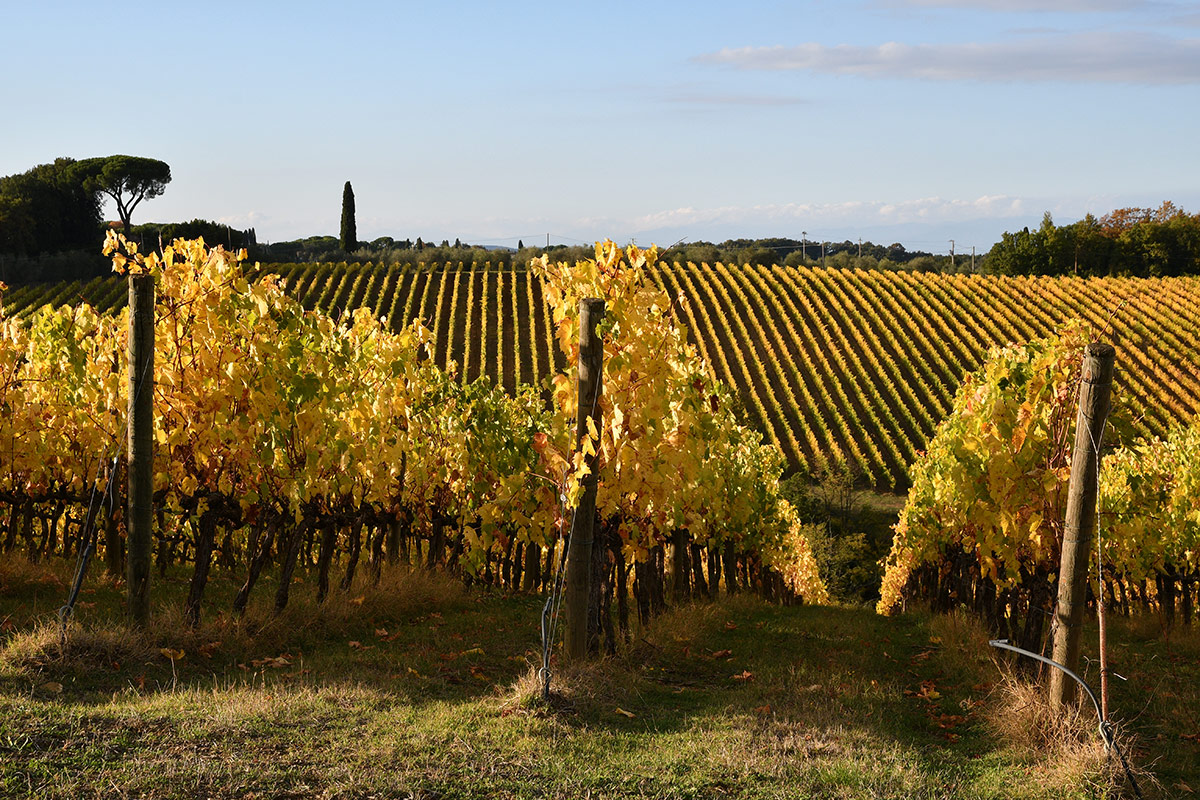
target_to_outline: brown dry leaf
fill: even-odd
[[[365,595],[360,595],[359,597],[353,598],[349,601],[352,605],[362,606],[365,601]]]
[[[748,670],[744,670],[741,674],[731,676],[732,679],[738,681],[743,681],[748,682],[754,680],[754,674]]]
[[[623,709],[619,707],[616,707],[615,712],[627,718],[632,719],[636,718],[636,714]]]
[[[1187,784],[1181,780],[1181,781],[1174,785],[1173,789],[1174,788],[1178,789],[1189,794],[1193,794],[1194,790]]]
[[[39,685],[39,690],[48,694],[60,694],[63,692],[64,688],[62,684],[58,682],[47,682]]]
[[[284,654],[278,657],[270,658],[256,659],[251,661],[252,667],[259,667],[266,666],[277,669],[280,669],[291,665],[291,654]]]
[[[725,630],[737,630],[737,624],[731,621],[727,621],[725,624]]]
[[[165,657],[172,661],[180,660],[184,658],[185,653],[182,649],[160,648],[160,653]]]
[[[211,658],[216,651],[218,650],[222,643],[221,641],[212,641],[199,647],[198,650],[205,658]]]
[[[389,636],[389,632],[384,628],[376,628],[374,634],[379,638],[385,638]]]
[[[712,653],[712,658],[730,658],[732,655],[732,651],[728,649],[723,649]]]
[[[753,708],[756,713],[764,715],[770,714],[772,709],[770,704],[765,705]]]

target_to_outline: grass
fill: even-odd
[[[540,702],[537,677],[539,598],[495,594],[420,571],[387,573],[381,587],[337,592],[319,609],[301,584],[282,619],[253,604],[244,621],[214,613],[193,633],[181,625],[182,578],[155,583],[155,602],[164,609],[145,638],[118,625],[121,586],[92,577],[65,655],[59,651],[57,626],[48,621],[65,596],[66,574],[13,561],[0,567],[0,797],[90,798],[307,797],[1056,798],[1101,797],[1119,783],[1085,712],[1064,723],[1047,719],[1039,696],[992,651],[974,622],[959,616],[882,618],[859,608],[773,607],[744,596],[675,610],[640,632],[618,656],[572,668],[555,666],[551,703]],[[1128,742],[1150,796],[1175,797],[1200,788],[1198,731],[1200,643],[1195,633],[1162,636],[1153,619],[1119,624],[1112,667],[1129,679],[1112,690],[1119,718],[1130,721]],[[229,606],[235,577],[215,577],[212,609]]]

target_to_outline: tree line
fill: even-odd
[[[1154,209],[1134,207],[1117,209],[1098,218],[1091,214],[1076,222],[1060,226],[1055,224],[1050,213],[1046,212],[1040,227],[1032,231],[1027,227],[1015,233],[1006,232],[989,253],[985,263],[989,273],[1012,275],[1114,275],[1154,277],[1190,274],[1200,271],[1200,213],[1190,214],[1168,201]]]
[[[100,207],[105,199],[113,200],[122,227],[127,234],[132,230],[132,213],[143,201],[160,196],[171,179],[170,165],[156,159],[123,155],[79,159],[62,157],[49,164],[38,165],[23,173],[0,177],[0,266],[3,280],[18,282],[30,280],[92,277],[106,271],[106,261],[98,255],[105,233]]]

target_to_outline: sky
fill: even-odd
[[[0,175],[20,172],[63,155],[78,158],[122,153],[162,159],[174,175],[164,194],[137,207],[133,222],[209,219],[256,230],[260,242],[338,233],[343,183],[354,185],[359,240],[387,237],[502,245],[587,242],[605,238],[642,244],[773,236],[822,241],[865,240],[934,252],[985,252],[1006,231],[1037,225],[1048,210],[1059,224],[1126,206],[1156,206],[1165,200],[1200,212],[1200,3],[1157,0],[858,0],[795,2],[577,3],[329,2],[88,3],[0,0]]]

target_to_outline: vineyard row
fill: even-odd
[[[963,376],[979,368],[991,346],[1045,336],[1076,316],[1116,344],[1120,357],[1116,391],[1139,412],[1133,422],[1137,434],[1159,436],[1200,409],[1200,279],[1017,277],[839,270],[811,268],[660,264],[652,272],[652,281],[672,295],[686,299],[677,312],[714,376],[732,387],[748,421],[783,451],[791,469],[817,469],[832,460],[844,460],[877,489],[903,489],[909,484],[908,468],[947,413]],[[512,394],[522,384],[539,385],[566,366],[554,334],[542,279],[523,267],[459,264],[415,267],[332,264],[264,265],[259,273],[278,273],[303,306],[338,316],[365,306],[397,331],[418,318],[433,332],[436,365],[456,364],[458,381],[465,383],[487,374]],[[115,311],[127,302],[124,280],[116,276],[67,283],[16,287],[5,296],[5,313],[25,317],[42,306],[88,302],[102,311]]]

